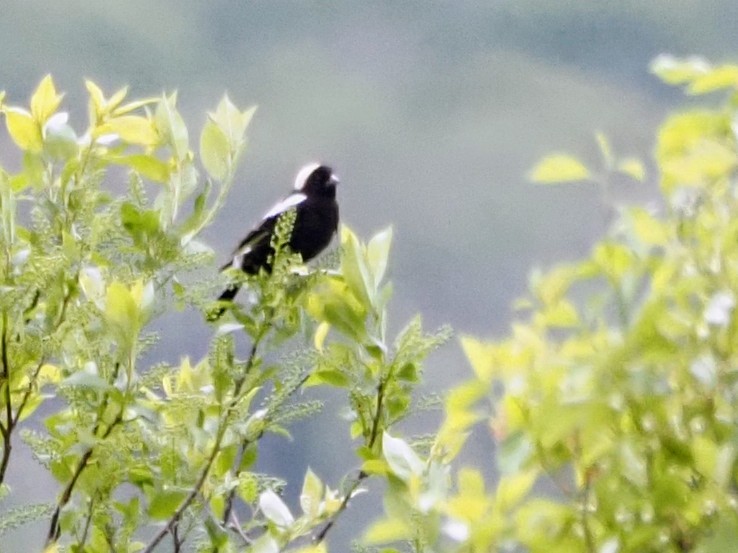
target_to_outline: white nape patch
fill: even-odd
[[[283,213],[289,209],[298,205],[308,198],[306,195],[301,193],[293,193],[271,208],[263,217],[263,219],[267,219],[274,217]]]
[[[310,163],[301,168],[297,174],[294,185],[294,190],[302,190],[305,183],[308,178],[320,165],[319,163]]]

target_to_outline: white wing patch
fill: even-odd
[[[319,163],[310,163],[301,168],[297,175],[295,179],[294,186],[294,190],[302,190],[305,183],[308,178],[320,165]]]
[[[232,261],[231,266],[236,269],[240,269],[243,263],[243,258],[250,253],[252,249],[250,245],[248,245],[243,248],[235,253]]]
[[[308,198],[306,195],[301,193],[293,193],[283,200],[274,206],[264,215],[263,219],[268,219],[281,214],[293,207],[298,205]]]

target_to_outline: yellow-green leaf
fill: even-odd
[[[14,142],[24,151],[39,152],[42,147],[42,138],[40,126],[30,113],[22,109],[9,107],[5,109],[5,115],[6,125],[9,133]]]
[[[58,108],[62,99],[62,95],[57,94],[51,75],[46,75],[41,82],[32,96],[31,101],[31,113],[36,122],[42,125]]]
[[[132,144],[147,146],[155,145],[159,140],[159,136],[151,120],[141,116],[127,115],[125,116],[115,117],[100,125],[94,131],[93,136],[97,137],[108,134],[114,134],[120,137],[122,141]]]
[[[106,307],[105,314],[108,322],[119,328],[132,328],[136,326],[138,315],[138,307],[133,296],[127,287],[122,282],[111,282],[107,289],[106,298]]]
[[[533,169],[530,174],[530,180],[539,184],[551,184],[572,182],[590,179],[590,173],[584,164],[574,157],[563,154],[555,154],[546,157],[539,162]]]
[[[389,252],[391,245],[393,233],[392,227],[388,227],[372,237],[367,246],[367,257],[370,268],[373,274],[375,286],[379,285],[384,276],[388,262]]]
[[[308,467],[304,480],[300,498],[300,505],[304,514],[311,518],[317,517],[320,513],[320,504],[323,497],[324,486],[322,482],[312,470]]]
[[[504,512],[513,508],[529,493],[538,476],[538,472],[534,469],[531,469],[503,476],[500,480],[495,495],[496,503],[496,507]]]
[[[107,112],[107,105],[101,89],[93,82],[89,80],[85,80],[85,85],[90,96],[90,101],[89,108],[91,117],[90,118],[92,123],[93,123],[101,119]]]
[[[667,227],[663,222],[659,220],[642,208],[634,208],[628,213],[635,236],[642,242],[649,245],[664,245],[668,239]]]
[[[176,108],[176,93],[169,96],[164,96],[160,101],[156,109],[154,118],[157,129],[174,151],[177,160],[184,160],[189,152],[189,141],[188,132],[184,122],[180,114]]]
[[[409,539],[413,536],[413,531],[412,527],[402,520],[395,517],[380,520],[372,524],[366,532],[362,540],[371,545],[376,544],[387,543],[402,540]]]
[[[314,346],[318,352],[322,352],[324,345],[325,341],[330,330],[330,324],[324,321],[317,326],[314,337]]]
[[[734,65],[724,65],[712,69],[706,73],[695,77],[687,88],[687,93],[695,95],[704,94],[728,88],[735,89],[738,87],[738,66]]]
[[[599,148],[600,152],[607,167],[611,167],[613,162],[614,157],[611,145],[606,135],[602,132],[598,132],[594,135]]]
[[[202,164],[213,179],[218,180],[223,180],[227,175],[231,165],[231,148],[227,137],[221,129],[212,119],[208,119],[202,131],[200,138],[200,156]]]
[[[494,366],[494,345],[487,344],[469,336],[461,336],[461,342],[462,348],[478,379],[483,382],[489,382],[492,378]]]
[[[626,158],[618,163],[617,168],[619,172],[627,175],[639,182],[643,182],[645,178],[645,170],[641,161],[635,158]]]
[[[165,162],[158,159],[150,155],[142,154],[134,154],[125,156],[111,156],[108,158],[111,162],[127,166],[139,173],[144,177],[158,183],[165,183],[169,180],[170,172],[169,165]]]
[[[704,58],[698,57],[690,57],[683,60],[667,54],[663,54],[654,59],[650,67],[651,72],[655,74],[665,82],[671,84],[684,84],[704,74],[710,70],[711,66]]]
[[[112,95],[108,102],[109,109],[114,110],[117,108],[124,99],[128,91],[128,87],[124,86]],[[117,115],[121,115],[119,112]]]

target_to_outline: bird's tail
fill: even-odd
[[[207,316],[208,320],[212,322],[218,320],[225,312],[228,307],[221,305],[224,302],[231,302],[235,297],[240,289],[241,286],[237,284],[233,284],[224,290],[217,299],[219,303],[219,307],[214,308]]]
[[[219,301],[232,301],[235,297],[240,289],[241,286],[237,284],[233,284],[224,290],[218,298]]]

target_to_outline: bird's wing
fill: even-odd
[[[294,192],[272,207],[263,217],[259,225],[250,231],[244,239],[239,244],[232,255],[232,261],[223,266],[222,270],[229,267],[240,267],[244,257],[259,247],[268,246],[278,216],[290,209],[298,205],[308,198],[306,195],[298,192]]]
[[[277,216],[298,205],[307,199],[307,197],[304,193],[296,192],[289,195],[270,209],[263,217],[264,220]]]

